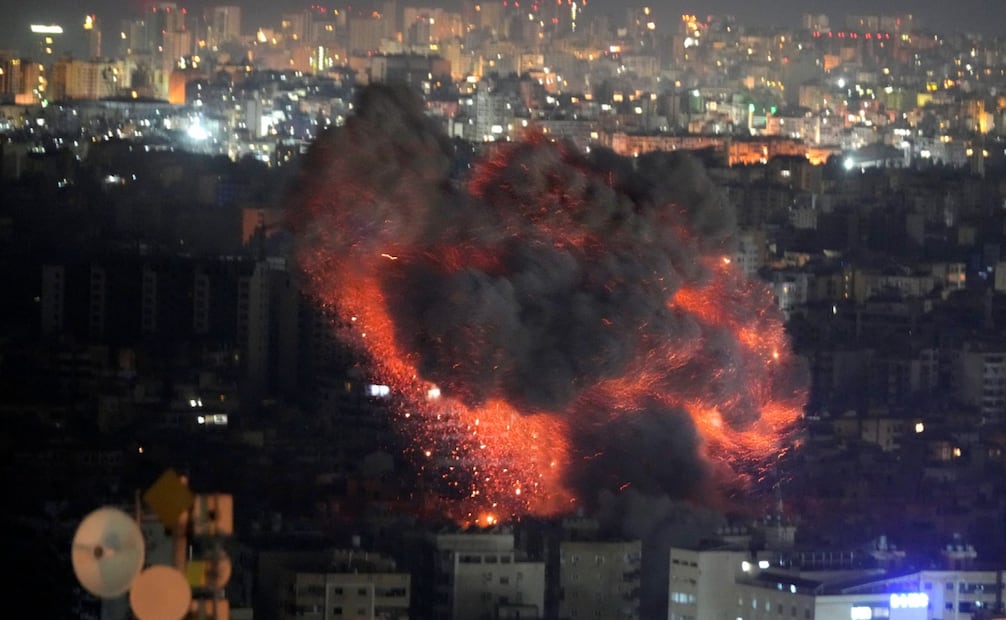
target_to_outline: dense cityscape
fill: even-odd
[[[145,618],[139,578],[108,596],[83,577],[76,554],[83,518],[111,506],[133,517],[142,532],[144,567],[176,567],[187,583],[184,611],[148,617],[264,619],[985,620],[1006,617],[1006,252],[1006,38],[945,30],[910,13],[806,14],[769,29],[726,15],[667,15],[644,5],[607,12],[584,1],[466,0],[455,10],[390,0],[371,6],[291,6],[274,24],[243,7],[155,3],[113,14],[82,12],[74,23],[37,22],[0,47],[0,389],[5,554],[22,562],[8,583],[38,618]]]

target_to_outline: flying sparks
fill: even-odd
[[[453,178],[450,144],[405,92],[374,86],[363,93],[355,116],[314,144],[291,207],[299,260],[314,295],[344,319],[337,332],[361,353],[375,382],[391,386],[397,420],[422,480],[435,482],[439,511],[457,520],[486,525],[528,514],[555,515],[589,503],[600,489],[696,497],[718,482],[741,482],[760,475],[792,442],[791,430],[806,401],[806,381],[789,347],[781,319],[767,287],[743,275],[729,258],[734,229],[734,217],[693,158],[680,154],[653,154],[631,162],[606,153],[586,158],[568,147],[535,137],[498,148],[463,179]]]

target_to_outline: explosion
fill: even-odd
[[[806,401],[805,378],[788,345],[780,315],[766,286],[743,275],[729,260],[736,222],[695,159],[682,153],[655,153],[629,161],[604,151],[587,157],[569,146],[536,136],[499,146],[460,174],[449,142],[407,91],[373,86],[362,93],[353,118],[318,139],[309,151],[289,216],[298,243],[297,257],[312,293],[338,316],[337,333],[362,354],[373,381],[390,386],[395,419],[427,490],[438,495],[438,510],[459,521],[487,525],[525,515],[556,515],[589,503],[604,489],[694,499],[722,487],[740,488],[761,475],[791,444],[793,426]]]

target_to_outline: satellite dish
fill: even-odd
[[[180,620],[188,613],[192,598],[191,588],[185,576],[172,566],[156,565],[145,569],[133,582],[129,595],[131,609],[139,620]]]
[[[103,507],[92,512],[80,523],[72,541],[71,558],[74,572],[83,588],[99,598],[115,598],[126,592],[143,567],[145,555],[145,544],[140,528],[133,518],[123,511],[112,507]]]

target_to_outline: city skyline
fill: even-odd
[[[980,0],[964,0],[952,4],[933,1],[889,0],[881,3],[853,0],[837,5],[821,0],[790,0],[747,2],[736,0],[716,0],[700,3],[690,0],[676,0],[670,3],[651,3],[658,20],[658,33],[660,22],[673,23],[680,14],[716,15],[727,14],[735,16],[740,23],[757,28],[796,28],[802,15],[824,13],[838,24],[849,14],[886,15],[904,13],[913,14],[919,29],[946,34],[964,32],[993,37],[1006,35],[1000,26],[1006,18],[1006,5]],[[6,17],[0,25],[0,49],[29,50],[31,43],[30,25],[35,24],[59,24],[65,29],[64,42],[68,52],[79,46],[84,15],[95,14],[106,29],[117,29],[119,20],[141,15],[146,7],[155,3],[145,0],[97,0],[85,5],[67,0],[45,0],[34,3],[17,3],[6,0],[1,6]],[[280,14],[307,8],[311,3],[291,0],[281,4],[257,0],[235,0],[228,2],[197,1],[193,2],[175,2],[179,6],[195,12],[214,5],[236,5],[243,9],[242,28],[246,34],[277,24]],[[595,0],[589,3],[585,16],[608,14],[619,20],[627,8],[647,5],[645,1],[627,3],[616,0]],[[431,6],[460,11],[460,0],[436,0],[432,1],[402,2],[403,6]],[[373,0],[367,0],[357,6],[377,6]],[[352,2],[331,4],[331,6],[354,6]]]
[[[934,16],[888,2],[880,12],[857,0],[833,9],[810,3],[788,12],[763,2],[724,18],[727,0],[636,8],[592,3],[577,19],[554,0],[484,0],[479,10],[424,8],[422,0],[371,0],[342,13],[201,3],[126,9],[71,8],[62,39],[44,28],[15,55],[0,38],[0,206],[0,405],[8,430],[0,466],[12,483],[2,512],[12,555],[27,558],[14,590],[48,592],[34,604],[35,617],[127,619],[78,586],[70,569],[76,546],[74,528],[103,505],[137,514],[151,566],[170,564],[209,585],[225,542],[231,580],[193,589],[193,600],[222,593],[234,619],[486,620],[513,617],[559,620],[1005,620],[1006,512],[1006,38],[956,36]],[[226,498],[233,524],[207,523],[211,503],[193,498],[191,553],[165,531],[157,479],[180,494],[183,477],[196,496]],[[942,8],[995,26],[997,7],[963,3]],[[61,54],[83,30],[85,10],[101,25],[70,59]],[[224,541],[194,540],[204,526],[231,532]]]

